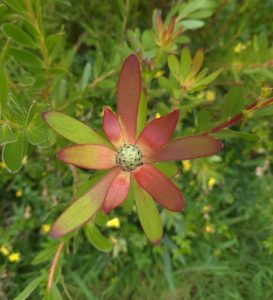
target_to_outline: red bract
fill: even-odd
[[[62,149],[56,156],[66,163],[74,165],[81,168],[98,170],[109,169],[109,172],[84,195],[70,206],[57,220],[53,226],[51,232],[51,237],[61,237],[76,229],[91,219],[101,207],[107,213],[122,204],[127,198],[131,183],[141,223],[148,238],[153,242],[159,242],[162,236],[162,229],[159,216],[155,204],[151,201],[151,197],[159,204],[171,211],[180,211],[184,208],[185,202],[183,195],[171,180],[154,166],[155,162],[174,160],[185,160],[212,155],[222,150],[223,144],[209,135],[184,137],[174,140],[170,140],[179,119],[179,111],[175,110],[167,115],[149,122],[137,137],[137,120],[141,89],[141,77],[139,61],[135,55],[131,55],[125,60],[120,73],[117,89],[117,116],[109,108],[105,108],[103,118],[103,129],[110,142],[106,141],[95,132],[84,125],[75,120],[66,129],[62,122],[71,118],[55,112],[44,113],[44,118],[51,127],[68,138],[73,130],[80,130],[74,138],[69,138],[79,144]]]

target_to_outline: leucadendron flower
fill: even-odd
[[[183,195],[173,182],[154,166],[154,163],[175,160],[185,160],[208,156],[221,151],[223,147],[221,142],[210,136],[189,136],[170,140],[179,119],[179,111],[175,110],[164,116],[153,120],[147,124],[139,135],[137,135],[137,121],[141,89],[141,77],[139,61],[135,55],[129,55],[125,61],[121,69],[117,86],[117,116],[106,106],[103,116],[103,129],[108,141],[92,129],[72,118],[57,112],[45,112],[43,116],[48,125],[68,139],[76,143],[59,151],[57,157],[64,162],[85,169],[100,170],[109,169],[108,173],[103,177],[85,194],[73,203],[64,211],[53,225],[50,232],[52,237],[61,237],[80,227],[92,218],[101,207],[107,213],[119,206],[126,200],[131,185],[141,224],[147,236],[154,244],[161,240],[163,232],[159,212],[154,201],[170,211],[180,211],[184,209],[185,203]]]

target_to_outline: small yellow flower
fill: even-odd
[[[206,100],[209,101],[214,101],[216,97],[215,92],[212,90],[208,90],[206,93]]]
[[[215,233],[215,229],[214,225],[210,224],[207,224],[204,229],[205,232],[211,234],[211,233]]]
[[[1,253],[5,256],[9,255],[9,250],[6,248],[8,247],[2,246],[0,248],[0,253]]]
[[[20,261],[21,257],[21,254],[18,252],[13,252],[8,256],[8,260],[11,262],[16,262]]]
[[[261,96],[265,98],[270,97],[272,94],[273,88],[272,88],[268,86],[263,86],[261,89]]]
[[[46,234],[50,231],[51,227],[51,225],[49,224],[43,224],[41,228],[41,232],[44,234]]]
[[[160,70],[156,72],[154,76],[154,78],[156,78],[161,77],[164,73],[164,71],[162,70]]]
[[[233,49],[233,50],[235,53],[239,53],[246,49],[246,45],[245,45],[240,42],[237,44],[236,45]]]
[[[161,117],[161,114],[157,112],[155,115],[155,119],[157,119]]]
[[[183,171],[188,172],[191,168],[191,162],[188,160],[184,160],[183,162],[182,160],[183,170]]]
[[[209,188],[213,188],[216,183],[216,179],[214,177],[210,177],[208,181],[208,186]]]
[[[120,222],[119,218],[115,217],[116,218],[110,219],[111,220],[107,221],[106,226],[109,228],[119,228],[120,226]]]
[[[18,190],[17,192],[16,190],[15,196],[18,198],[22,196],[23,194],[24,193],[20,190]]]
[[[5,164],[2,162],[0,162],[0,169],[3,168],[4,169],[5,168]]]
[[[208,214],[211,210],[212,209],[211,205],[205,205],[203,208],[203,212],[204,214]]]

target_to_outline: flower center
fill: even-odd
[[[138,147],[134,145],[130,144],[126,144],[119,148],[116,154],[116,161],[117,165],[125,171],[132,171],[143,164],[142,159],[142,154]]]

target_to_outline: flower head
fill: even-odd
[[[126,200],[131,184],[135,201],[141,224],[148,238],[155,243],[159,242],[162,237],[162,227],[160,217],[154,201],[171,211],[182,211],[185,205],[185,201],[182,194],[172,181],[156,168],[155,163],[173,160],[185,160],[212,155],[222,150],[222,143],[208,135],[189,136],[171,140],[171,137],[179,120],[179,111],[175,110],[164,116],[154,119],[147,124],[141,132],[137,135],[137,123],[141,89],[141,77],[139,61],[135,55],[130,55],[125,61],[121,69],[117,87],[117,116],[106,106],[103,116],[103,129],[108,141],[90,128],[76,120],[57,112],[47,112],[43,114],[44,119],[51,127],[64,136],[77,144],[65,148],[58,152],[57,157],[64,162],[82,168],[100,170],[109,169],[109,172],[84,195],[76,201],[60,216],[52,227],[50,233],[52,237],[61,237],[81,226],[93,217],[101,207],[107,213],[122,204]]]

